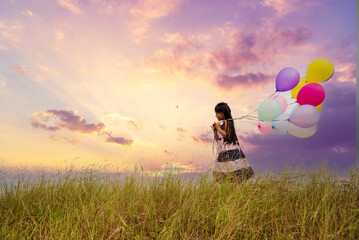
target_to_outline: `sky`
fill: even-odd
[[[0,0],[0,164],[3,171],[44,169],[50,171],[72,168],[79,171],[93,166],[105,172],[126,172],[138,165],[151,175],[160,175],[167,169],[186,174],[206,172],[213,167],[215,156],[212,151],[213,135],[210,125],[216,121],[214,107],[218,102],[227,102],[231,109],[233,117],[239,117],[250,112],[275,91],[275,79],[280,70],[287,67],[295,68],[303,78],[310,63],[317,58],[328,58],[334,65],[334,76],[322,84],[326,92],[316,133],[308,138],[300,138],[287,134],[261,134],[255,121],[239,120],[235,122],[236,133],[249,163],[256,172],[282,169],[284,165],[316,170],[325,161],[330,168],[343,172],[355,165],[356,58],[355,1],[325,0],[320,1],[298,0],[246,0],[242,1],[184,0],[119,0]],[[282,93],[290,101],[290,94]]]

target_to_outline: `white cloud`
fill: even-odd
[[[0,80],[0,88],[2,88],[6,87],[7,83],[8,82],[4,81]]]
[[[24,11],[23,10],[22,15],[32,16],[31,17],[35,15],[30,11],[28,10]]]
[[[79,7],[77,3],[77,0],[57,0],[57,3],[62,7],[67,9],[72,12],[76,14],[81,14],[82,12]]]
[[[52,75],[58,75],[60,74],[56,71],[50,68],[40,64],[36,65],[42,70],[45,72],[46,72]]]
[[[295,0],[263,0],[262,4],[263,6],[272,7],[277,13],[277,15],[282,16],[289,14],[289,13],[298,11],[298,6],[300,6],[300,11],[302,12],[315,6],[321,4],[318,2],[313,1]]]
[[[0,88],[5,88],[7,84],[7,82],[6,82],[4,77],[0,74]]]
[[[60,29],[56,29],[54,30],[55,38],[60,41],[64,40],[64,32]]]
[[[41,76],[36,76],[34,79],[35,81],[41,83],[45,81],[45,78]]]
[[[183,1],[183,0],[164,1],[160,0],[141,0],[131,7],[130,7],[129,11],[135,19],[129,26],[132,31],[134,41],[138,43],[142,42],[146,38],[146,34],[150,26],[149,22],[154,19],[162,18],[174,13],[178,10]]]
[[[8,50],[8,47],[0,43],[0,50]]]
[[[7,50],[9,46],[10,47],[16,47],[16,44],[20,42],[20,39],[14,33],[14,31],[23,29],[22,28],[22,26],[18,25],[8,25],[2,22],[0,22],[0,50]]]

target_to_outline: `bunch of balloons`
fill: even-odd
[[[271,134],[275,132],[279,134],[290,134],[297,137],[304,138],[310,137],[316,132],[322,106],[321,105],[325,98],[325,91],[323,87],[320,83],[328,80],[333,76],[334,70],[333,64],[327,58],[318,58],[311,62],[307,69],[306,76],[301,78],[300,75],[296,69],[289,67],[283,69],[277,74],[275,83],[276,87],[276,92],[270,97],[261,102],[258,108],[258,115],[259,121],[257,126],[260,132],[264,134]],[[290,93],[293,102],[289,103],[285,96],[278,93]],[[294,107],[288,108],[290,104],[295,104]]]

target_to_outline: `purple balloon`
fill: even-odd
[[[277,91],[281,92],[288,91],[296,87],[300,80],[300,76],[299,72],[295,69],[290,67],[288,67],[283,69],[277,74],[276,81],[276,87]]]

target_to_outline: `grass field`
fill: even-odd
[[[1,181],[0,210],[0,239],[359,239],[359,170],[354,168],[348,171],[347,179],[337,178],[323,168],[316,172],[308,174],[287,172],[263,174],[240,184],[225,181],[218,183],[213,181],[209,171],[196,180],[183,181],[177,176],[172,174],[151,179],[143,177],[144,173],[137,171],[123,181],[97,177],[96,171],[88,171],[81,174],[67,174],[57,179],[47,180],[41,174],[31,183],[21,176],[10,186]]]

